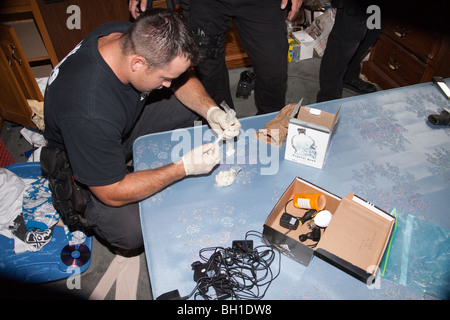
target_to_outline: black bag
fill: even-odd
[[[73,177],[72,171],[67,156],[66,152],[57,148],[43,147],[40,156],[41,165],[43,176],[49,181],[49,188],[52,193],[52,201],[53,205],[60,215],[64,223],[71,232],[87,227],[87,222],[84,216],[84,212],[90,196],[90,192],[86,189],[77,184]]]

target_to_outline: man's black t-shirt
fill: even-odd
[[[116,32],[123,33],[130,27],[131,23],[108,23],[98,28],[80,43],[53,71],[49,79],[45,95],[44,109],[45,129],[44,135],[50,147],[55,147],[66,150],[74,175],[75,179],[88,186],[99,186],[111,184],[122,180],[127,172],[125,151],[122,146],[122,139],[129,133],[140,114],[145,103],[144,97],[129,84],[125,84],[120,81],[102,57],[98,49],[98,38]]]

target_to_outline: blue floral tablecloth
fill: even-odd
[[[220,166],[209,176],[189,177],[168,187],[140,203],[142,227],[144,235],[147,261],[154,297],[177,288],[183,296],[189,294],[195,286],[191,264],[198,259],[199,250],[206,247],[230,247],[233,240],[242,239],[249,230],[262,231],[264,223],[272,208],[295,177],[299,177],[342,197],[349,193],[354,193],[387,212],[393,210],[439,229],[439,233],[418,235],[417,241],[435,243],[433,237],[439,237],[437,252],[439,259],[439,281],[428,281],[425,276],[419,287],[393,274],[401,260],[398,256],[394,266],[388,266],[387,276],[370,287],[317,258],[306,267],[283,256],[280,275],[271,285],[264,298],[271,299],[398,299],[447,298],[450,290],[450,239],[450,126],[434,126],[427,121],[428,115],[438,113],[450,106],[449,102],[434,84],[428,83],[312,105],[311,106],[334,114],[341,107],[339,119],[322,170],[284,160],[284,147],[271,147],[253,137],[255,131],[265,126],[276,114],[263,115],[241,119],[242,133],[235,144],[236,152],[231,158],[224,154]],[[148,135],[137,139],[134,145],[135,171],[151,169],[170,163],[195,146],[215,139],[207,126],[197,126],[193,128]],[[215,176],[220,171],[229,169],[236,165],[241,167],[235,183],[228,187],[215,187]],[[410,244],[397,255],[404,255],[414,243]],[[431,271],[426,276],[434,277]],[[274,265],[275,272],[279,265]]]

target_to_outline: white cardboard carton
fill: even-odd
[[[286,142],[285,159],[310,166],[321,169],[323,166],[330,140],[339,116],[340,108],[336,115],[331,114],[314,108],[306,107],[301,107],[298,114],[297,118],[291,118],[289,122],[288,132]]]
[[[300,45],[300,51],[299,60],[302,60],[312,58],[313,56],[314,47],[315,41],[309,34],[304,31],[297,31],[292,33],[292,34],[296,40],[297,40]]]

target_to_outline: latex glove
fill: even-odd
[[[209,143],[197,147],[192,150],[182,157],[182,160],[186,174],[187,175],[195,175],[206,174],[210,172],[220,161],[220,156],[219,147],[217,144]]]
[[[214,132],[218,135],[224,133],[223,139],[231,139],[239,135],[239,130],[240,132],[241,125],[238,119],[236,117],[234,123],[228,124],[227,113],[218,107],[213,107],[208,110],[206,119],[208,123]]]

